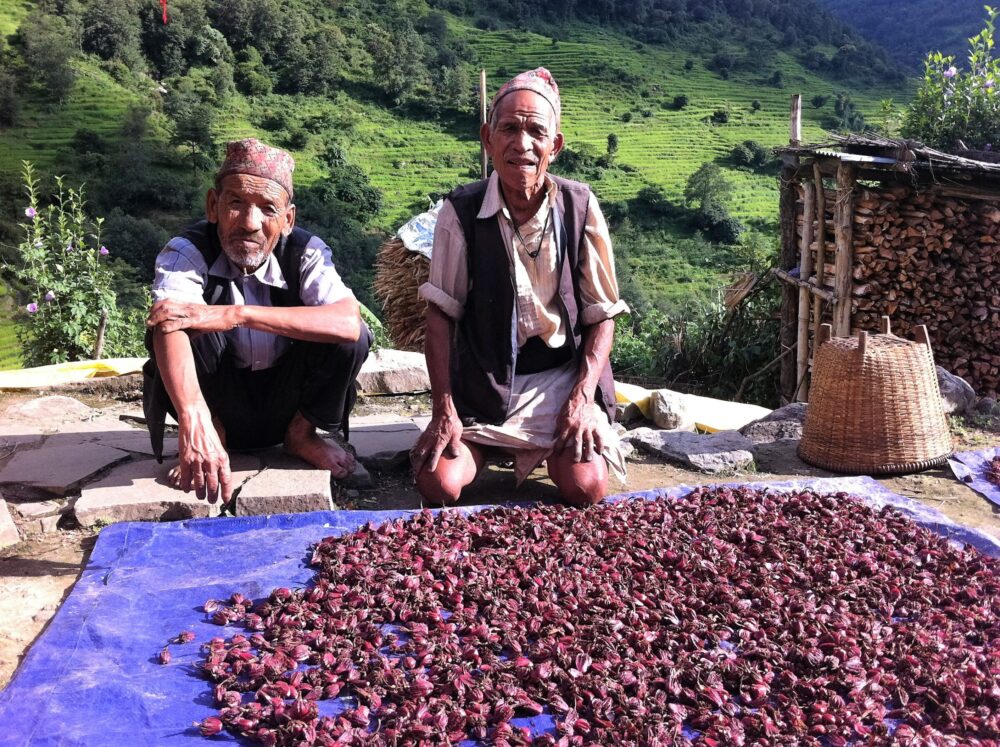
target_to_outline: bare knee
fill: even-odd
[[[438,506],[451,506],[459,501],[464,485],[461,480],[457,480],[449,473],[442,474],[441,469],[433,472],[425,471],[419,474],[416,479],[416,487],[422,498],[430,504]]]
[[[567,456],[561,456],[549,461],[549,474],[559,491],[560,499],[564,502],[575,507],[585,507],[594,505],[602,501],[607,494],[608,480],[607,467],[602,457],[590,462],[574,462]]]

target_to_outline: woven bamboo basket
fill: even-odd
[[[376,276],[373,284],[376,297],[381,301],[385,316],[385,324],[396,349],[422,352],[424,336],[424,316],[427,303],[418,297],[418,289],[429,277],[430,261],[418,252],[409,251],[397,236],[382,244],[376,260]]]
[[[830,325],[823,325],[816,349],[810,397],[798,455],[808,463],[834,472],[875,475],[900,474],[918,471],[943,464],[954,450],[938,385],[935,367],[926,327],[917,327],[917,342],[907,341],[890,334],[888,317],[883,317],[881,334],[859,333],[857,337],[830,339]]]

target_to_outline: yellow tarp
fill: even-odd
[[[686,410],[693,415],[695,425],[700,431],[715,432],[725,430],[737,430],[749,423],[771,413],[770,409],[754,405],[720,400],[694,395],[681,395],[684,397]],[[640,410],[645,418],[651,419],[651,397],[654,391],[635,385],[615,381],[616,399],[619,404],[635,404]]]
[[[83,381],[92,378],[140,373],[147,358],[120,358],[112,359],[80,361],[16,370],[0,371],[0,389],[30,389]]]

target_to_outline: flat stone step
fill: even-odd
[[[74,445],[52,446],[46,444],[37,449],[16,453],[0,473],[0,485],[5,485],[14,495],[30,495],[39,491],[59,495],[65,495],[79,487],[83,482],[110,466],[129,458],[129,452],[96,443],[83,443]]]
[[[0,496],[0,550],[18,543],[20,540],[20,534],[8,508],[7,502]]]
[[[401,468],[407,464],[410,450],[420,436],[422,429],[413,419],[381,416],[351,418],[350,443],[355,450],[358,458],[367,468],[382,471],[387,471]]]

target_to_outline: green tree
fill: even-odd
[[[63,17],[35,11],[22,22],[18,32],[23,44],[23,55],[32,80],[37,86],[44,88],[48,100],[62,103],[71,91],[76,78],[73,62],[80,52],[74,41],[75,36],[69,23]]]
[[[20,111],[21,105],[16,76],[12,72],[0,67],[0,127],[9,127],[16,124]]]
[[[95,3],[87,8],[82,17],[82,44],[84,51],[94,54],[106,60],[118,60],[136,72],[145,69],[145,62],[141,47],[141,23],[134,3],[129,0],[105,0],[99,4]]]
[[[734,191],[732,185],[725,177],[721,168],[716,164],[709,162],[704,164],[688,178],[684,191],[684,196],[686,204],[703,208],[710,204],[724,205]]]

